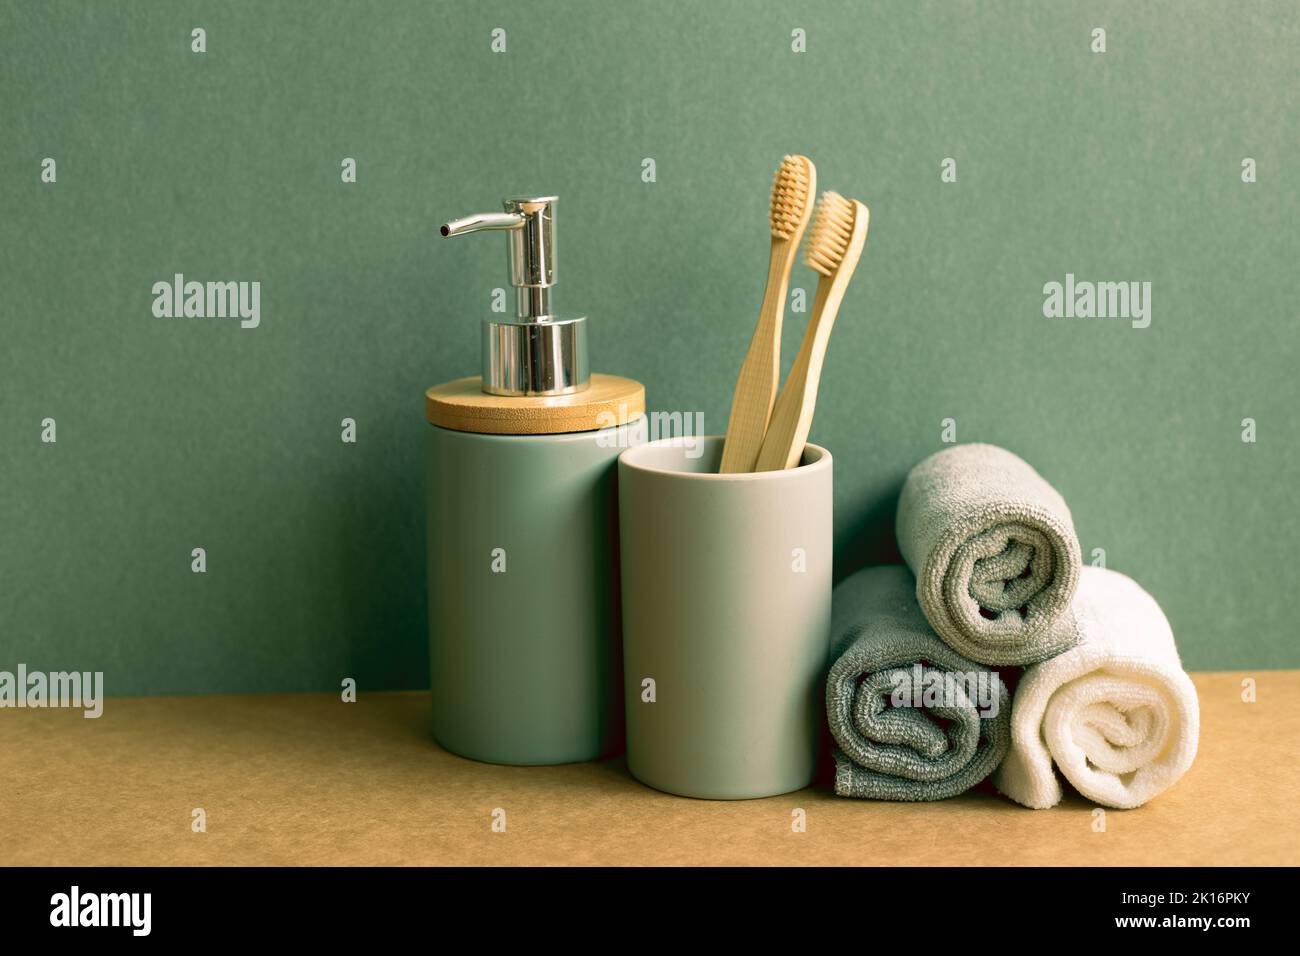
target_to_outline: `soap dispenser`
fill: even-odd
[[[631,379],[589,372],[587,317],[556,312],[556,196],[504,200],[504,212],[475,215],[445,223],[440,232],[447,238],[488,231],[506,232],[510,283],[517,290],[514,316],[492,315],[481,322],[482,373],[436,386],[425,393],[429,430],[427,539],[430,647],[434,738],[449,751],[481,761],[512,764],[553,764],[593,759],[622,749],[622,690],[615,462],[622,450],[645,439],[643,385]]]

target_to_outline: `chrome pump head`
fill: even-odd
[[[517,290],[516,317],[512,320],[486,319],[483,325],[482,354],[482,388],[486,393],[511,396],[532,395],[537,396],[570,394],[584,390],[589,384],[585,316],[561,316],[553,312],[551,291],[557,282],[555,224],[557,196],[505,199],[503,213],[478,214],[448,222],[441,227],[441,236],[450,237],[491,230],[507,231],[511,283]]]

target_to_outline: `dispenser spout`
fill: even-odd
[[[525,216],[515,213],[484,213],[453,220],[441,226],[440,232],[443,237],[452,237],[489,230],[510,230],[524,228]]]

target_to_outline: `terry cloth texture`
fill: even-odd
[[[917,578],[916,597],[932,627],[955,651],[974,661],[995,665],[1015,665],[1039,662],[1062,652],[1075,642],[1070,628],[1054,627],[1068,613],[1080,570],[1080,549],[1069,510],[1059,493],[1022,459],[1000,447],[984,444],[964,444],[937,452],[915,466],[906,480],[898,505],[897,534],[901,554]]]
[[[1074,604],[1082,642],[1065,654],[1025,669],[1012,704],[1012,749],[993,779],[999,791],[1030,808],[1049,808],[1061,801],[1062,788],[1052,769],[1053,762],[1084,797],[1107,806],[1124,809],[1140,806],[1174,784],[1192,764],[1198,746],[1199,710],[1194,684],[1182,669],[1169,623],[1155,600],[1127,576],[1103,568],[1085,567]]]
[[[935,636],[915,603],[913,575],[903,566],[867,567],[841,583],[833,592],[832,663],[827,683],[826,700],[829,728],[837,744],[835,793],[844,796],[903,801],[939,800],[961,793],[987,777],[1003,758],[1009,747],[1010,697],[998,673],[963,658]],[[935,686],[944,677],[944,695],[927,705],[923,688]],[[890,704],[900,686],[902,707]]]

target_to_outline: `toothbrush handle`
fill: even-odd
[[[791,271],[798,246],[797,242],[774,238],[765,293],[754,334],[738,375],[719,469],[719,473],[740,473],[753,471],[769,420],[779,383],[781,333],[784,305]]]
[[[758,471],[781,470],[796,467],[802,457],[813,419],[824,358],[837,314],[860,257],[865,240],[868,217],[863,206],[860,215],[856,217],[854,231],[844,258],[832,276],[819,280],[812,314],[793,366],[777,400],[753,470]]]
[[[753,470],[758,471],[780,470],[794,467],[800,459],[811,427],[825,354],[830,335],[847,282],[840,282],[835,279],[824,278],[818,283],[813,312],[794,363],[774,407],[766,434]]]

